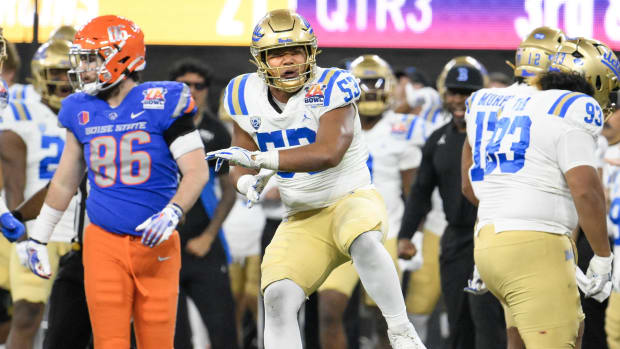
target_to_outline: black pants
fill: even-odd
[[[84,273],[81,251],[72,251],[61,257],[59,264],[58,274],[53,284],[49,301],[48,328],[43,347],[47,349],[58,349],[69,348],[84,349],[90,344],[92,333],[84,287]]]
[[[473,233],[452,230],[449,226],[441,239],[441,246],[442,250],[440,260],[441,285],[444,299],[447,308],[450,336],[449,340],[451,349],[467,349],[506,348],[506,331],[503,310],[498,300],[489,292],[484,295],[476,296],[463,291],[472,273],[474,264],[473,249]]]
[[[235,317],[234,300],[232,294],[228,270],[228,265],[220,240],[216,239],[212,245],[212,249],[204,258],[199,258],[182,251],[182,265],[180,275],[180,297],[177,318],[174,344],[176,349],[193,349],[191,329],[189,323],[186,302],[181,298],[185,295],[191,298],[200,312],[201,317],[207,328],[212,349],[238,349]]]
[[[608,300],[601,303],[592,298],[584,298],[583,293],[580,291],[581,304],[586,317],[582,345],[582,349],[607,349],[605,326],[605,316]],[[586,274],[590,261],[594,254],[582,230],[580,232],[579,237],[576,242],[578,254],[578,267]]]

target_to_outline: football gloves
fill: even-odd
[[[21,264],[28,268],[36,275],[47,280],[51,277],[51,269],[48,252],[46,244],[32,238],[21,242],[16,245],[16,251]]]
[[[476,295],[482,295],[488,292],[486,285],[483,280],[482,280],[476,265],[474,265],[474,269],[472,274],[472,278],[468,280],[468,286],[464,288],[464,291]]]
[[[608,257],[602,257],[595,255],[590,261],[588,269],[584,276],[583,273],[580,269],[576,267],[576,277],[578,286],[583,293],[587,297],[593,298],[601,303],[608,298],[612,290],[612,273],[613,253]]]
[[[263,169],[256,175],[249,175],[249,174],[241,176],[237,182],[237,187],[238,191],[246,196],[247,200],[247,207],[250,208],[259,201],[261,194],[270,178],[275,174],[275,171]]]
[[[255,170],[262,168],[277,170],[279,161],[279,153],[275,150],[263,152],[259,151],[255,151],[253,152],[240,147],[233,146],[231,147],[207,153],[206,160],[210,160],[217,159],[215,169],[216,173],[220,168],[224,161],[229,161],[230,165],[239,166]]]
[[[157,246],[168,239],[171,236],[183,215],[182,209],[176,204],[172,203],[167,205],[163,210],[153,215],[141,224],[135,228],[135,231],[143,231],[141,243],[151,248]]]
[[[228,161],[232,165],[236,165],[251,169],[258,170],[260,166],[253,158],[254,153],[243,148],[233,146],[225,149],[214,151],[207,153],[206,160],[217,159],[215,169],[216,173],[220,168],[224,161]]]
[[[5,238],[11,242],[17,241],[25,232],[25,228],[23,224],[9,212],[7,212],[0,215],[0,227]]]

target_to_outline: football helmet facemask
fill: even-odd
[[[388,63],[377,55],[364,55],[357,58],[351,62],[350,70],[357,80],[361,90],[361,94],[357,104],[360,115],[367,116],[381,116],[392,104],[393,91],[396,85],[394,75],[391,68]]]
[[[479,70],[483,76],[483,80],[484,86],[488,86],[489,80],[488,73],[485,67],[476,59],[470,56],[459,56],[450,60],[444,67],[440,73],[437,79],[436,86],[442,100],[444,100],[445,94],[447,90],[445,86],[445,82],[447,75],[451,68],[457,65],[462,66],[470,66],[475,68]]]
[[[544,26],[535,29],[522,41],[517,50],[515,56],[515,63],[514,65],[508,61],[505,62],[514,69],[514,76],[518,78],[523,78],[527,83],[533,77],[542,72],[546,72],[551,64],[555,53],[560,46],[566,39],[564,34],[561,30]]]
[[[109,89],[126,79],[132,73],[136,71],[142,71],[146,66],[145,53],[144,34],[136,24],[129,20],[122,17],[111,15],[105,15],[93,19],[84,25],[76,34],[70,52],[70,62],[72,68],[69,72],[71,81],[76,91],[83,92],[94,95],[101,91]],[[85,81],[84,76],[90,73],[96,76],[90,81]]]
[[[272,10],[259,21],[253,32],[250,51],[258,70],[258,75],[263,78],[266,84],[275,88],[288,92],[295,92],[314,77],[316,68],[317,40],[309,22],[297,13],[286,9]],[[287,65],[279,67],[271,67],[267,62],[267,57],[269,50],[295,46],[302,46],[305,50],[306,60],[303,64]],[[281,77],[282,72],[293,68],[299,68],[298,76],[290,78]]]
[[[583,38],[576,38],[564,41],[559,47],[551,65],[549,71],[577,72],[583,75],[588,82],[594,88],[594,97],[602,108],[606,119],[614,113],[615,109],[615,104],[611,102],[610,94],[620,88],[619,81],[620,62],[612,50],[604,44],[596,40]]]
[[[53,39],[40,46],[35,53],[31,62],[32,82],[35,89],[41,96],[42,100],[53,109],[59,110],[63,99],[73,91],[68,81],[57,78],[59,74],[65,74],[70,70],[71,66],[69,62],[69,51],[71,46],[71,42],[63,40],[55,40]]]

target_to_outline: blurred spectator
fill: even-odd
[[[489,79],[488,88],[499,88],[511,86],[513,82],[511,78],[507,75],[503,73],[499,72],[493,72],[489,74]]]
[[[235,193],[228,175],[228,165],[224,164],[219,172],[215,173],[215,161],[209,162],[210,178],[197,202],[187,214],[185,223],[179,227],[181,242],[181,253],[182,263],[180,275],[180,297],[189,296],[196,305],[209,333],[212,349],[237,349],[237,335],[234,314],[234,304],[228,272],[228,255],[225,247],[226,243],[221,228],[235,201]],[[229,147],[231,143],[231,137],[222,123],[207,107],[207,100],[211,76],[207,67],[198,61],[190,59],[185,59],[175,63],[168,79],[187,84],[198,107],[198,112],[194,117],[194,122],[201,136],[206,152]],[[181,299],[178,311],[175,338],[175,349],[192,348],[191,333],[187,318],[187,308]],[[215,192],[218,188],[221,194],[219,202]]]

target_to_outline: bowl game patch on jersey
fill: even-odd
[[[319,83],[315,83],[305,88],[306,93],[304,99],[304,103],[312,105],[324,105],[324,99],[325,98],[324,93],[325,85]]]
[[[163,87],[154,87],[143,91],[144,97],[142,101],[143,107],[145,109],[164,109],[165,105],[165,94],[167,93],[167,89]]]

